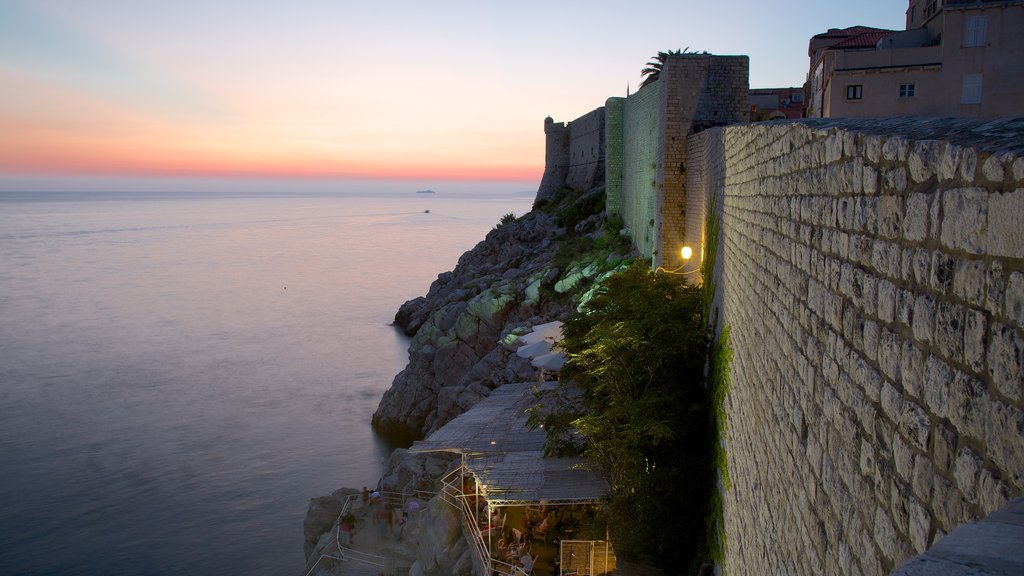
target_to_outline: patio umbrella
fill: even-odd
[[[560,351],[552,351],[553,346],[562,339],[562,322],[554,321],[544,324],[534,326],[532,331],[519,339],[524,343],[516,352],[519,357],[531,359],[531,365],[542,370],[555,371],[561,368],[565,361],[564,353]]]
[[[545,355],[550,353],[552,344],[544,339],[536,342],[525,344],[515,351],[517,355],[522,358],[534,358]]]
[[[521,337],[520,340],[527,344],[531,344],[542,340],[546,340],[552,344],[562,339],[562,327],[563,323],[558,321],[551,322],[535,326],[531,332]]]
[[[535,357],[531,362],[532,366],[545,370],[557,371],[565,364],[565,355],[561,352],[557,352]]]

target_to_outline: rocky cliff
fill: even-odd
[[[402,304],[394,321],[411,339],[408,366],[397,375],[372,418],[376,429],[394,438],[407,441],[422,438],[468,409],[504,383],[538,380],[539,376],[528,360],[516,356],[517,336],[529,332],[532,326],[567,317],[582,302],[587,300],[602,280],[630,262],[632,255],[628,239],[620,233],[621,224],[605,219],[603,187],[584,193],[563,189],[536,203],[532,211],[517,219],[499,225],[461,258],[454,270],[440,274],[426,295]],[[409,573],[462,573],[468,570],[467,550],[461,538],[451,539],[457,524],[444,504],[431,503],[420,528],[408,540],[416,543],[417,559]],[[403,494],[437,491],[436,481],[454,463],[452,454],[413,454],[398,449],[391,455],[382,484],[385,490]],[[307,572],[321,554],[330,553],[338,511],[347,492],[344,488],[329,496],[312,499],[304,528]]]
[[[410,440],[424,437],[468,409],[503,383],[537,380],[538,374],[528,361],[513,354],[518,345],[515,336],[528,332],[531,326],[568,316],[599,280],[624,263],[630,248],[614,225],[605,224],[603,187],[584,194],[564,189],[536,205],[532,211],[513,221],[498,226],[471,250],[463,254],[454,270],[440,274],[425,296],[404,303],[396,315],[395,323],[413,338],[409,351],[409,363],[384,395],[373,417],[374,428],[392,438]]]

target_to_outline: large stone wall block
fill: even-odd
[[[958,430],[962,437],[969,437],[980,442],[986,437],[986,428],[990,417],[991,403],[986,383],[963,372],[957,371],[949,388],[949,419]]]
[[[985,252],[985,242],[989,209],[988,205],[989,195],[984,189],[978,188],[950,189],[943,194],[943,217],[940,236],[942,243],[950,248],[963,250],[973,254],[981,254]]]
[[[1009,275],[1005,290],[1005,308],[1004,313],[1007,318],[1019,327],[1024,326],[1024,273],[1020,272],[1014,272]]]
[[[1004,170],[1002,160],[998,154],[992,154],[986,159],[982,165],[982,174],[985,179],[993,183],[1000,184],[1004,181]]]
[[[905,161],[908,155],[910,145],[910,141],[906,137],[898,135],[894,135],[886,138],[882,151],[883,158],[888,161]]]
[[[974,492],[977,486],[977,482],[983,465],[982,459],[970,449],[966,447],[961,447],[957,453],[953,471],[953,475],[961,492],[968,494]]]
[[[924,452],[928,451],[931,429],[931,420],[923,408],[915,402],[911,400],[906,400],[903,405],[902,412],[900,419],[900,429],[904,436],[908,439],[914,447]]]
[[[958,439],[956,432],[945,423],[937,422],[933,422],[933,428],[931,436],[932,443],[930,452],[935,470],[943,472],[949,472],[953,466]]]
[[[978,158],[976,150],[973,148],[968,147],[963,149],[960,162],[960,178],[966,182],[971,182],[975,180],[977,163]]]
[[[957,175],[957,171],[959,167],[960,160],[964,151],[960,146],[952,145],[948,145],[943,148],[940,161],[938,175],[940,180],[947,181],[954,179]]]
[[[1012,495],[1008,486],[990,470],[985,469],[981,472],[978,483],[978,494],[977,494],[982,516],[995,512],[1006,505]]]
[[[904,240],[915,242],[923,240],[929,236],[929,223],[930,205],[934,196],[931,194],[919,193],[909,194],[906,200],[906,206],[905,215],[902,221],[902,231]]]
[[[913,335],[916,340],[929,344],[934,342],[935,316],[935,301],[933,296],[929,294],[921,294],[915,299],[913,308],[912,323]]]
[[[1016,486],[1018,493],[1024,485],[1024,412],[1015,406],[997,400],[992,402],[992,413],[989,419],[986,436],[986,442],[989,456],[996,465],[1005,472],[1010,482]]]
[[[971,309],[964,309],[965,314],[964,323],[964,338],[963,342],[964,362],[969,369],[976,373],[981,373],[984,366],[986,349],[985,345],[987,329],[987,319],[985,313]]]
[[[945,357],[959,363],[963,361],[965,312],[962,306],[948,302],[939,302],[935,317],[935,341]]]
[[[925,364],[925,375],[924,398],[925,404],[931,413],[940,418],[947,418],[950,413],[949,403],[950,387],[952,382],[953,372],[951,368],[938,357],[930,354]]]
[[[904,167],[900,166],[895,168],[889,169],[884,172],[884,185],[882,189],[882,193],[895,194],[901,194],[906,191],[908,186],[907,171]]]
[[[1012,192],[1000,193],[993,193],[989,198],[989,202],[986,244],[990,255],[1014,258],[1024,258],[1024,188],[1018,188]]]
[[[1011,401],[1018,402],[1024,397],[1024,338],[1019,330],[1000,323],[994,323],[991,328],[987,354],[988,370],[997,391]]]
[[[914,142],[908,161],[908,166],[912,180],[916,183],[924,182],[935,175],[939,171],[946,146],[945,142],[934,140],[924,140]]]
[[[984,262],[980,260],[961,260],[956,261],[956,268],[953,280],[953,291],[955,295],[973,306],[981,307],[985,304],[986,282],[986,268]]]
[[[919,554],[923,552],[928,548],[931,523],[931,513],[915,499],[911,498],[908,502],[909,520],[909,534],[911,543],[915,553]]]

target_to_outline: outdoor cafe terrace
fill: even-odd
[[[442,480],[444,500],[462,512],[464,532],[474,553],[475,568],[482,574],[517,574],[594,575],[611,573],[615,564],[603,525],[598,526],[593,514],[594,508],[607,495],[608,485],[588,469],[583,458],[545,458],[542,451],[546,433],[541,429],[529,430],[526,410],[537,402],[532,389],[553,390],[559,383],[547,382],[539,385],[532,383],[508,384],[496,389],[478,404],[410,448],[410,452],[453,452],[461,455],[461,464]]]

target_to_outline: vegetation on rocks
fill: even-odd
[[[609,240],[604,211],[604,193],[602,187],[585,193],[565,187],[520,218],[507,213],[477,246],[463,255],[454,270],[440,274],[426,295],[405,303],[396,315],[395,324],[411,337],[409,365],[397,376],[373,416],[374,427],[399,446],[425,436],[473,406],[495,388],[506,383],[536,379],[536,372],[527,359],[516,357],[514,335],[526,333],[531,326],[567,317],[604,277],[623,265],[631,250],[616,229],[616,238]]]
[[[678,276],[654,273],[641,261],[605,279],[578,311],[566,320],[562,345],[568,357],[559,379],[585,390],[582,405],[571,406],[554,398],[539,398],[540,403],[530,416],[534,426],[543,424],[548,435],[547,452],[552,455],[582,453],[610,484],[610,494],[603,513],[618,555],[655,564],[671,572],[695,571],[705,562],[721,563],[725,548],[721,519],[721,493],[729,483],[722,441],[726,426],[722,404],[728,388],[728,329],[716,338],[717,326],[713,317],[714,279],[714,256],[717,250],[717,218],[708,221],[708,253],[702,265],[703,286],[688,285]]]

